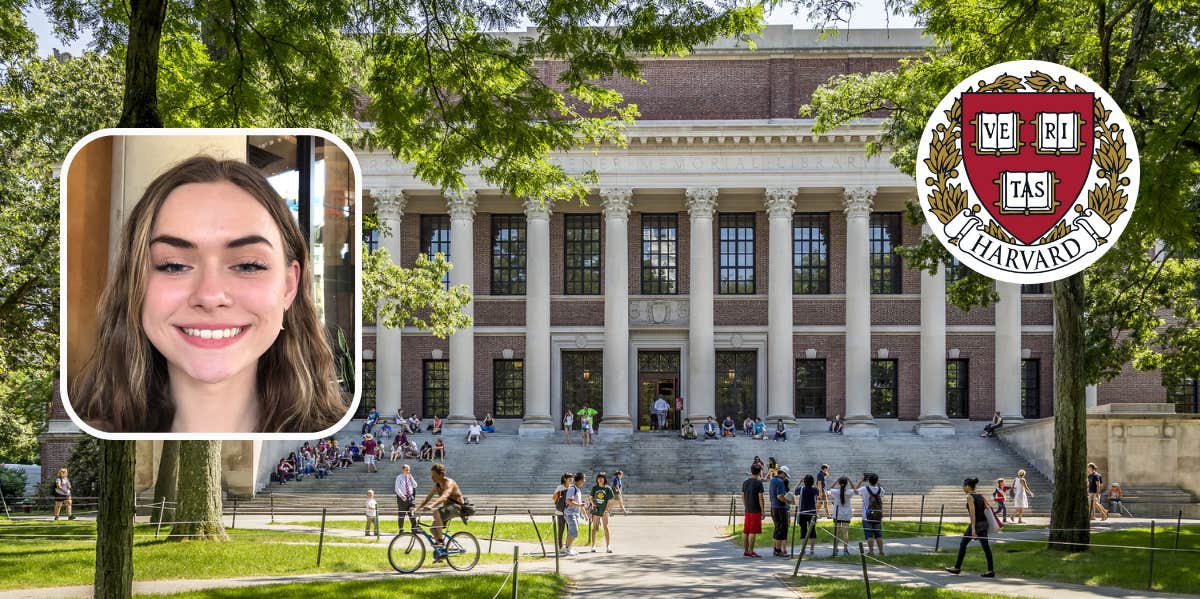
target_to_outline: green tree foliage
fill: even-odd
[[[73,447],[65,466],[68,470],[68,477],[72,484],[72,495],[80,497],[96,497],[100,494],[101,460],[101,447],[102,441],[89,436],[83,436]],[[52,477],[47,492],[47,495],[53,484]]]
[[[22,498],[25,493],[25,488],[27,481],[26,473],[22,470],[11,468],[6,468],[0,467],[0,495],[3,495],[6,501],[11,503],[13,499]]]

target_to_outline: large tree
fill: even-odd
[[[916,147],[926,120],[942,96],[962,79],[981,68],[1009,60],[1033,58],[1062,63],[1091,76],[1123,107],[1134,129],[1141,155],[1141,187],[1132,221],[1118,244],[1086,272],[1055,283],[1055,442],[1051,548],[1085,550],[1089,537],[1084,478],[1087,449],[1084,386],[1113,378],[1129,360],[1138,368],[1162,367],[1167,386],[1185,376],[1196,376],[1200,353],[1197,323],[1200,223],[1200,124],[1195,123],[1200,104],[1200,51],[1194,41],[1200,26],[1200,13],[1180,2],[1081,0],[1045,3],[1010,0],[990,3],[887,0],[888,8],[914,15],[934,42],[928,52],[890,72],[839,76],[817,90],[803,114],[815,116],[817,131],[884,110],[883,141],[867,150],[892,149],[892,164],[911,175],[915,171]],[[991,280],[972,272],[947,288],[951,302],[964,309],[996,300]],[[910,264],[926,270],[950,265],[949,255],[932,236],[903,251]],[[831,23],[848,15],[848,3],[825,0],[800,0]],[[909,215],[920,221],[920,210],[910,205]]]

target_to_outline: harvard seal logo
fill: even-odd
[[[928,122],[919,144],[916,177],[921,206],[932,231],[961,263],[989,277],[1006,282],[1025,284],[1051,282],[1075,274],[1099,259],[1125,229],[1134,208],[1140,176],[1135,138],[1125,117],[1111,97],[1085,75],[1061,65],[1038,61],[1015,61],[989,67],[968,77],[943,99]]]

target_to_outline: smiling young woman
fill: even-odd
[[[312,283],[307,245],[284,201],[256,169],[242,162],[200,156],[184,161],[156,178],[137,203],[124,227],[115,267],[100,302],[97,346],[71,388],[70,400],[81,418],[105,432],[245,433],[250,432],[317,432],[335,424],[348,410],[337,386],[332,353],[311,296]]]

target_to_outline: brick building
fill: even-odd
[[[918,30],[854,31],[844,37],[822,40],[813,31],[769,26],[754,52],[723,41],[687,57],[646,61],[644,85],[620,80],[615,86],[640,108],[641,118],[629,131],[629,147],[560,153],[553,158],[573,173],[596,169],[600,182],[585,204],[547,205],[506,196],[469,172],[467,192],[447,194],[416,179],[410,168],[380,151],[359,152],[368,200],[393,234],[369,239],[410,266],[418,253],[444,252],[454,264],[449,283],[470,285],[474,326],[441,340],[414,329],[365,328],[363,409],[448,416],[453,423],[491,413],[506,427],[540,432],[586,404],[600,411],[600,429],[622,431],[650,426],[649,405],[659,395],[683,398],[682,417],[781,417],[815,429],[837,413],[847,417],[849,430],[871,434],[881,420],[917,421],[920,432],[947,433],[947,418],[988,419],[996,408],[1010,420],[1051,416],[1053,373],[1053,312],[1049,286],[998,285],[999,304],[963,313],[945,302],[945,273],[930,275],[908,268],[892,250],[921,236],[903,216],[905,202],[915,197],[914,181],[890,165],[888,153],[865,158],[865,144],[877,138],[881,119],[876,116],[817,136],[798,112],[818,85],[839,74],[890,69],[902,58],[918,55],[924,44]],[[1089,401],[1165,401],[1160,374],[1129,372],[1089,393]],[[546,64],[542,73],[553,78],[556,65]]]

